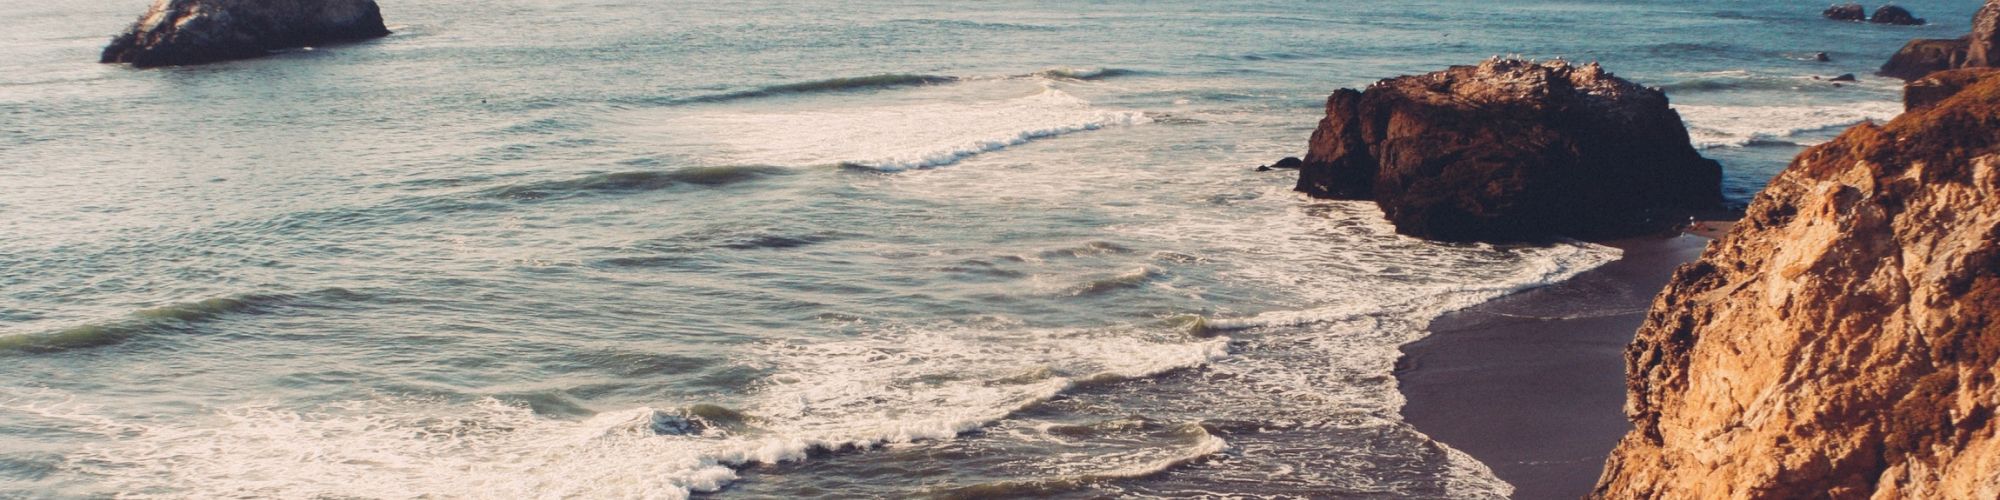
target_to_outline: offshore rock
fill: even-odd
[[[1861,22],[1867,20],[1867,14],[1864,6],[1857,3],[1850,3],[1846,4],[1839,4],[1830,6],[1822,13],[1823,17],[1833,20],[1843,21]]]
[[[1655,231],[1686,221],[1689,213],[1720,206],[1720,166],[1693,150],[1684,124],[1663,93],[1616,77],[1597,66],[1496,59],[1474,66],[1459,66],[1435,73],[1384,80],[1363,91],[1342,89],[1329,96],[1326,115],[1312,136],[1296,189],[1318,198],[1374,199],[1401,234],[1446,241],[1525,241],[1558,237],[1605,238]]]
[[[1709,247],[1701,259],[1678,270],[1628,349],[1628,415],[1635,425],[1611,456],[1593,496],[1600,498],[1865,499],[1945,499],[2000,498],[2000,339],[2000,79],[1988,72],[1949,97],[1882,125],[1865,123],[1801,154],[1750,206],[1745,219]]]
[[[136,67],[189,65],[262,56],[274,50],[377,38],[388,35],[377,4],[371,0],[156,0],[151,9],[124,33],[114,38],[101,54],[100,63],[129,63]]]
[[[1869,19],[1870,23],[1897,25],[1922,25],[1927,23],[1925,19],[1915,17],[1911,12],[1904,8],[1893,5],[1883,5]]]

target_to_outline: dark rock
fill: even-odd
[[[1828,53],[1823,52],[1819,52],[1814,55],[1814,60],[1818,62],[1831,62],[1831,59]]]
[[[1294,157],[1286,157],[1271,165],[1267,168],[1274,169],[1298,169],[1304,167],[1304,162],[1300,158]]]
[[[1448,241],[1521,241],[1561,237],[1604,238],[1655,231],[1684,221],[1689,211],[1716,208],[1720,203],[1720,166],[1694,151],[1683,123],[1663,93],[1615,77],[1598,66],[1497,59],[1429,74],[1383,80],[1363,91],[1342,89],[1329,96],[1327,114],[1313,134],[1296,189],[1319,198],[1374,199],[1401,234]]]
[[[1865,7],[1857,3],[1843,4],[1833,5],[1824,10],[1822,14],[1825,18],[1833,20],[1858,22],[1865,21],[1867,18]]]
[[[1878,73],[1885,76],[1908,80],[1918,79],[1933,72],[1967,66],[1969,42],[1965,39],[1917,39],[1908,43],[1880,68]]]
[[[1828,81],[1839,82],[1854,82],[1858,81],[1857,76],[1851,73],[1847,73],[1832,78]]]
[[[377,4],[371,0],[156,0],[152,8],[124,33],[114,38],[102,53],[100,61],[106,63],[129,63],[136,67],[150,67],[197,64],[262,56],[274,50],[377,38],[388,35]]]
[[[1915,17],[1909,10],[1893,5],[1884,5],[1876,10],[1874,14],[1869,18],[1869,22],[1879,24],[1904,25],[1922,25],[1927,23],[1925,19]]]

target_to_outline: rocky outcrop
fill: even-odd
[[[1874,14],[1869,18],[1869,22],[1879,24],[1902,25],[1922,25],[1927,23],[1925,19],[1915,17],[1911,12],[1904,8],[1893,5],[1884,5],[1876,10]]]
[[[1478,65],[1381,81],[1362,92],[1345,88],[1330,95],[1326,115],[1312,137],[1296,189],[1319,198],[1374,199],[1401,234],[1448,241],[1519,241],[1564,236],[1595,238],[1634,234],[1686,221],[1688,212],[1720,205],[1720,165],[1695,153],[1682,121],[1662,93],[1616,77],[1597,66],[1494,59]]]
[[[1909,80],[1921,78],[1934,72],[1957,68],[1968,67],[1968,41],[1964,39],[1917,39],[1909,42],[1881,67],[1878,73],[1885,76]]]
[[[1986,74],[1945,99],[1881,125],[1864,122],[1832,141],[1806,150],[1755,199],[1744,219],[1695,262],[1679,268],[1628,349],[1628,417],[1636,424],[1609,459],[1595,498],[1834,498],[2000,498],[2000,339],[2000,79]]]
[[[1867,20],[1867,13],[1864,6],[1856,3],[1830,5],[1822,14],[1826,19],[1841,21],[1861,22]]]
[[[1973,67],[2000,67],[2000,39],[1996,39],[1996,30],[2000,30],[2000,0],[1990,0],[1974,15],[1972,32],[1964,37],[1953,39],[1917,39],[1909,42],[1881,67],[1878,74],[1907,80],[1916,80],[1937,71]]]
[[[152,8],[126,32],[114,38],[101,54],[101,63],[129,63],[137,67],[188,65],[261,56],[275,50],[375,38],[388,35],[377,4],[371,0],[156,0]]]

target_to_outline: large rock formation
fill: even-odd
[[[2000,30],[2000,0],[1990,0],[1974,15],[1972,32],[1964,37],[1953,39],[1916,39],[1909,42],[1878,71],[1881,75],[1910,80],[1916,80],[1937,71],[1971,67],[2000,67],[2000,39],[1996,39],[1996,30]]]
[[[1449,241],[1511,241],[1566,236],[1593,238],[1626,235],[1684,222],[1689,211],[1716,208],[1720,203],[1720,165],[1695,153],[1681,119],[1662,93],[1615,77],[1598,66],[1493,59],[1478,65],[1381,81],[1364,91],[1343,89],[1329,96],[1326,115],[1312,137],[1296,189],[1319,198],[1374,199],[1402,234]]]
[[[152,8],[126,32],[114,38],[101,54],[101,63],[130,63],[137,67],[188,65],[261,56],[274,50],[381,37],[389,34],[376,3],[371,0],[156,0]]]
[[[2000,178],[2000,78],[1987,73],[1952,96],[1886,123],[1857,125],[1834,140],[1806,150],[1754,200],[1745,219],[1696,261],[1678,270],[1628,349],[1628,415],[1636,426],[1608,460],[1596,498],[1889,498],[2000,499],[2000,381]]]

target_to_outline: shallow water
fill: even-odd
[[[1436,245],[1395,236],[1370,205],[1306,200],[1290,192],[1291,176],[1249,168],[1301,152],[1330,89],[1507,54],[1602,61],[1617,74],[1668,89],[1704,152],[1725,162],[1729,197],[1743,202],[1799,149],[1861,119],[1893,117],[1898,86],[1879,77],[1839,88],[1810,77],[1868,72],[1908,38],[1963,34],[1975,2],[1902,2],[1937,24],[1914,28],[1822,22],[1813,6],[1734,2],[1434,2],[862,3],[390,2],[391,38],[202,67],[139,71],[92,63],[97,49],[147,2],[91,0],[0,4],[0,291],[0,496],[279,497],[825,497],[1132,496],[1499,497],[1511,489],[1479,464],[1401,423],[1390,365],[1437,313],[1571,275],[1616,257],[1615,249],[1579,244],[1523,248]]]

